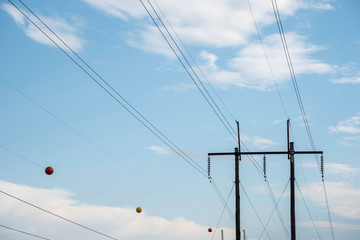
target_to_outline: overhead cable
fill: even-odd
[[[176,48],[180,53],[186,63],[183,62],[168,38],[167,38],[157,22],[143,2],[144,1],[140,0],[141,3],[163,37],[181,64],[184,69],[192,80],[204,98],[209,105],[227,130],[234,139],[236,143],[237,141],[235,135],[236,135],[235,131],[234,131],[222,112],[207,90],[198,76],[187,59],[183,52],[178,45],[159,16],[156,10],[154,9],[152,4],[148,1],[152,9],[156,15],[158,19],[172,40]],[[200,87],[198,83],[194,79],[196,78],[204,90],[204,92]],[[187,64],[191,70],[190,72],[186,65]],[[191,74],[191,72],[194,74],[195,78]],[[222,115],[223,117],[219,116]],[[229,129],[228,124],[230,127]],[[224,123],[227,122],[227,124]]]
[[[146,118],[137,110],[108,83],[92,68],[73,50],[45,23],[25,4],[20,0],[19,0],[33,15],[65,45],[69,50],[99,78],[106,86],[102,85],[99,80],[98,80],[92,75],[78,62],[47,34],[32,20],[20,9],[10,0],[7,0],[24,16],[40,31],[54,44],[84,72],[94,81],[108,94],[117,102],[129,113],[160,140],[171,149],[184,160],[204,176],[207,177],[206,170],[204,169],[183,151],[176,145],[170,140],[157,128]],[[117,95],[120,99],[116,98]]]
[[[322,239],[316,226],[312,216],[306,203],[305,199],[299,186],[297,182],[298,181],[294,181],[296,182],[296,185],[301,196],[304,203],[306,209],[313,225],[314,229],[315,229],[318,236],[320,240]]]
[[[218,228],[224,212],[228,205],[228,202],[233,191],[235,184],[233,184],[227,199],[221,214],[217,223],[216,226],[215,230],[212,236],[211,240],[213,240],[216,232]]]
[[[275,205],[274,208],[267,221],[262,232],[261,233],[259,238],[257,239],[262,239],[262,235],[263,235],[272,217],[276,209],[277,212],[278,210],[278,205],[279,203],[282,198],[282,197],[290,182],[290,181],[289,179],[284,189],[283,190],[283,191],[278,200],[279,201],[276,201],[274,205]],[[284,225],[282,220],[283,227],[285,232],[288,239],[290,239],[289,233],[288,232],[286,228],[286,226],[284,229]]]
[[[51,240],[48,238],[42,237],[38,235],[27,232],[17,229],[10,227],[0,224],[0,227],[6,228],[6,229],[21,233],[27,235],[37,238],[47,240]]]
[[[196,210],[204,215],[208,215],[202,211],[195,207],[185,202],[161,187],[150,179],[146,177],[133,168],[129,166],[109,152],[81,133],[69,124],[42,106],[30,97],[15,87],[7,81],[0,77],[0,80],[33,104],[70,130],[105,154],[113,160],[118,162],[124,167],[128,170],[152,185],[159,190],[178,201],[192,209]],[[58,173],[54,173],[64,179],[77,185],[82,187],[95,193],[103,196],[111,200],[124,204],[124,203],[116,199],[91,188],[81,183],[79,183],[69,178]],[[15,152],[4,146],[0,145],[0,148],[17,156],[22,159],[27,161],[41,168],[45,167],[36,162],[31,160],[20,154]]]
[[[220,96],[217,92],[204,73],[199,65],[198,65],[193,56],[190,52],[177,33],[166,16],[165,14],[157,3],[157,1],[155,0],[153,0],[155,4],[159,10],[161,14],[164,18],[167,24],[168,24],[172,31],[173,32],[183,48],[184,48],[186,52],[190,57],[192,61],[195,65],[197,70],[201,73],[201,76],[205,79],[207,83],[210,87],[218,99],[229,114],[233,119],[235,122],[235,118],[231,112],[228,107]],[[228,121],[227,122],[229,127],[232,128],[232,129],[235,134],[235,131]],[[224,119],[226,119],[224,115],[223,114]]]
[[[27,201],[19,198],[4,191],[0,190],[0,194],[1,193],[19,201],[37,209],[56,217],[73,224],[90,231],[107,238],[115,240],[120,240],[116,238],[103,233],[92,228],[86,226],[82,224],[76,222],[67,218],[61,216],[38,206]]]
[[[278,7],[276,0],[271,0],[272,5],[274,14],[276,19],[278,29],[286,59],[293,85],[296,95],[298,103],[302,116],[305,126],[308,137],[313,151],[316,149],[307,118],[302,100],[295,73],[293,67],[289,50],[286,39]],[[332,239],[335,240],[335,238],[332,221],[329,208],[330,209],[327,197],[326,188],[324,181],[324,178],[322,178],[323,186],[327,207],[331,233],[332,233]],[[318,167],[320,174],[322,174],[320,165],[319,160],[316,154],[315,157]]]
[[[248,195],[243,186],[240,181],[240,185],[242,189],[245,194],[245,195],[249,202],[254,212],[262,226],[266,233],[269,239],[271,240],[271,238],[264,225],[263,222],[260,217],[256,209]]]
[[[284,102],[279,89],[277,82],[272,69],[264,44],[256,21],[254,16],[252,8],[249,0],[247,0],[247,3],[252,17],[255,28],[257,32],[258,37],[261,44],[264,55],[267,62],[268,67],[271,74],[272,79],[274,83],[280,100],[282,105],[282,107],[287,118],[289,118]]]

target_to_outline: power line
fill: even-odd
[[[214,239],[215,234],[217,230],[221,220],[224,212],[228,205],[228,202],[233,191],[235,184],[233,184],[230,192],[226,201],[226,204],[225,204],[219,219],[216,226],[215,230],[211,239],[212,240]]]
[[[290,181],[289,179],[284,189],[283,190],[283,191],[278,200],[273,204],[275,205],[273,210],[267,221],[261,234],[259,238],[257,239],[262,239],[262,236],[266,229],[272,217],[274,212],[276,211],[274,210],[278,211],[278,205],[280,201],[282,198],[282,197],[290,182]],[[288,232],[286,228],[286,226],[284,229],[284,225],[282,222],[283,226],[283,227],[288,239],[290,239],[289,233]]]
[[[272,78],[276,87],[277,92],[282,105],[282,107],[285,113],[287,118],[289,118],[289,116],[286,110],[286,108],[283,100],[279,90],[278,85],[275,78],[270,62],[266,51],[265,48],[257,23],[255,19],[251,5],[249,0],[247,0],[247,3],[252,17],[255,28],[257,32],[258,37],[262,47],[264,55],[266,59],[269,70]]]
[[[182,50],[181,50],[176,42],[161,19],[156,11],[153,7],[149,0],[148,1],[149,4],[164,28],[170,37],[183,58],[191,70],[191,72],[188,69],[185,65],[185,64],[181,59],[179,55],[171,44],[170,42],[163,32],[153,16],[145,5],[142,0],[140,0],[141,3],[161,34],[181,64],[200,92],[219,119],[230,134],[234,139],[236,143],[236,141],[237,141],[235,136],[236,134],[218,106],[213,99],[199,78],[187,59]],[[192,72],[194,72],[193,73],[207,94],[207,98],[205,94],[201,89],[199,85],[195,80],[191,73]],[[226,121],[228,125],[225,124],[224,120]],[[220,116],[221,114],[223,117],[222,119]],[[209,101],[212,100],[213,104]],[[218,110],[217,112],[215,108],[219,109]],[[230,131],[231,128],[233,132]],[[208,98],[209,96],[210,100]],[[214,103],[215,107],[213,105]],[[230,130],[229,127],[230,125]]]
[[[127,101],[113,88],[94,70],[70,47],[43,21],[24,3],[20,0],[19,0],[39,21],[50,31],[82,62],[112,90],[116,94],[113,94],[97,80],[82,66],[72,57],[58,44],[47,34],[33,21],[21,10],[10,0],[7,0],[23,15],[36,27],[52,42],[68,57],[82,70],[117,102],[143,125],[164,143],[182,158],[203,175],[207,177],[206,171],[191,158],[179,148],[171,141],[151,123]],[[115,95],[119,96],[129,107],[129,108],[124,105]],[[135,113],[128,109],[131,108]],[[136,112],[139,116],[135,115]],[[149,125],[145,124],[148,123]]]
[[[7,0],[24,16],[39,30],[54,44],[69,58],[83,71],[94,81],[108,94],[117,102],[129,113],[160,140],[165,144],[184,160],[194,168],[200,173],[206,177],[206,170],[205,170],[176,145],[170,140],[157,128],[146,118],[138,111],[108,83],[92,68],[73,50],[43,21],[25,4],[20,0],[19,0],[38,20],[60,40],[69,50],[97,76],[99,77],[101,81],[105,83],[110,89],[108,89],[97,80],[82,66],[72,57],[57,43],[47,34],[33,21],[20,9],[10,0]],[[124,103],[123,103],[115,96],[119,96]],[[113,92],[111,94],[110,90]]]
[[[41,237],[41,236],[30,233],[20,230],[10,227],[3,225],[0,224],[0,228],[1,227],[14,231],[24,234],[37,238],[46,240],[50,240],[49,238]]]
[[[302,100],[295,73],[292,62],[283,27],[279,11],[276,0],[271,0],[272,5],[274,14],[276,19],[278,29],[286,59],[293,85],[296,95],[298,103],[302,116],[305,126],[308,137],[313,151],[316,149],[307,118]],[[324,192],[327,206],[329,222],[330,222],[330,228],[332,235],[332,239],[335,240],[335,236],[334,234],[332,221],[329,209],[329,205],[327,197],[326,188],[324,181],[323,174],[322,179]],[[318,157],[315,154],[315,159],[317,163],[320,174],[321,172],[321,168]]]
[[[300,194],[302,198],[307,211],[312,222],[313,226],[315,229],[318,236],[320,240],[322,239],[316,226],[312,216],[307,205],[301,190],[296,180],[296,185]]]
[[[226,202],[225,200],[216,184],[213,178],[211,176],[210,178],[210,182],[213,187],[219,198],[222,202],[227,211],[234,222],[235,222],[234,214],[233,213],[227,204],[227,200]]]
[[[110,236],[99,231],[95,230],[91,228],[76,222],[67,218],[61,216],[50,211],[44,209],[36,205],[24,200],[17,197],[1,190],[0,189],[0,193],[1,193],[19,201],[35,208],[49,214],[61,219],[68,222],[78,226],[85,229],[93,232],[99,235],[109,238],[109,239],[118,240],[117,238],[113,237]]]
[[[201,74],[201,75],[206,81],[211,88],[215,95],[219,100],[222,104],[226,110],[233,119],[235,122],[235,118],[225,103],[219,95],[204,73],[199,66],[190,52],[179,36],[162,10],[159,5],[158,5],[156,0],[153,0],[155,4],[159,10],[161,14],[164,18],[169,26],[172,30],[178,40],[183,48],[184,48],[186,52],[190,57],[192,61]],[[235,133],[235,131],[233,128],[233,132]],[[232,128],[230,124],[229,126]]]
[[[254,212],[261,224],[263,228],[264,228],[267,235],[270,240],[271,240],[271,238],[267,231],[266,230],[262,220],[261,219],[257,211],[256,210],[256,209],[248,195],[243,186],[240,181],[240,186],[248,200]]]
[[[207,216],[207,214],[201,211],[197,208],[185,202],[169,192],[152,181],[148,178],[141,174],[133,168],[129,166],[117,158],[102,147],[97,144],[93,141],[81,133],[69,124],[42,106],[30,97],[15,87],[7,81],[0,77],[0,80],[33,104],[40,109],[49,115],[57,121],[66,127],[84,140],[92,145],[105,154],[110,158],[120,163],[124,167],[136,175],[152,185],[159,190],[163,192],[174,199],[191,208]],[[77,185],[82,187],[95,193],[103,196],[111,200],[125,204],[116,199],[91,188],[81,183],[79,183],[67,177],[62,175],[55,171],[55,174],[64,179]],[[4,146],[0,145],[0,147],[6,151],[43,169],[44,167],[39,164]]]

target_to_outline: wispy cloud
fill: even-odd
[[[301,227],[310,228],[314,228],[314,224],[317,226],[318,230],[323,231],[328,231],[330,227],[330,223],[327,221],[317,221],[311,222],[313,221],[305,222],[300,221],[302,222],[297,222],[298,226]],[[360,225],[353,224],[349,224],[334,222],[332,222],[332,225],[335,229],[335,231],[349,231],[360,230]]]
[[[170,239],[179,240],[193,238],[203,240],[209,239],[208,227],[196,223],[180,217],[170,220],[155,216],[148,215],[146,209],[140,214],[136,213],[135,206],[125,207],[113,207],[97,205],[92,205],[76,201],[71,198],[72,194],[62,189],[44,189],[31,187],[23,185],[19,185],[4,181],[0,181],[0,189],[6,192],[21,198],[47,210],[74,221],[78,223],[119,239],[128,240],[133,240],[142,238],[163,240]],[[99,235],[83,229],[54,217],[30,206],[24,204],[14,199],[1,194],[0,202],[1,206],[0,215],[0,219],[3,224],[10,226],[15,226],[26,231],[53,239],[71,239],[78,238],[92,240],[99,239]],[[1,232],[3,239],[11,239],[11,232]],[[232,234],[234,230],[226,228],[227,231]],[[216,238],[221,238],[218,232]]]
[[[339,177],[351,179],[356,178],[357,174],[359,174],[360,173],[360,169],[358,168],[356,168],[348,164],[336,163],[325,163],[325,174],[328,175],[339,176]],[[301,166],[303,166],[307,168],[318,168],[318,165],[314,163],[306,163]]]
[[[181,92],[185,92],[190,90],[191,89],[197,88],[193,85],[189,84],[180,84],[178,85],[173,86],[169,86],[161,87],[157,88],[158,91],[163,91],[165,92],[170,91],[174,91],[179,93]]]
[[[337,84],[359,84],[360,82],[360,76],[359,65],[356,63],[350,63],[342,66],[334,66],[334,75],[331,80],[332,83]]]
[[[269,139],[259,136],[252,136],[242,135],[243,140],[248,143],[252,145],[254,147],[258,149],[265,149],[270,147],[274,145],[278,145],[280,144]]]
[[[252,42],[251,38],[257,34],[249,8],[246,2],[242,2],[230,0],[226,1],[189,0],[175,1],[157,0],[156,2],[166,17],[172,27],[185,45],[201,47],[200,57],[202,61],[201,68],[210,82],[220,87],[225,88],[232,85],[262,90],[273,89],[274,85],[260,42]],[[127,0],[123,1],[107,0],[103,1],[83,0],[95,9],[128,22],[131,17],[140,23],[128,34],[127,44],[147,52],[164,55],[174,59],[176,58],[158,30],[149,19],[145,10],[139,2]],[[287,33],[287,40],[292,56],[294,66],[296,74],[322,74],[331,72],[331,66],[310,56],[323,48],[308,43],[306,38],[294,33]],[[278,83],[287,82],[290,78],[281,43],[278,34],[263,37],[264,44],[272,66],[276,70],[275,76]],[[289,0],[277,2],[283,17],[293,16],[298,9],[329,10],[333,8],[328,0],[316,1]],[[253,13],[259,27],[264,27],[275,23],[272,6],[270,2],[265,3],[260,0],[254,0],[252,3]],[[209,50],[220,48],[231,48],[234,53],[233,57],[221,61],[225,66],[217,64],[218,57]],[[154,1],[152,6],[161,14]],[[151,10],[150,6],[144,0],[145,5]],[[165,34],[165,29],[160,26]]]
[[[208,78],[211,83],[225,87],[231,85],[242,87],[252,88],[260,90],[266,90],[274,87],[275,83],[271,77],[271,73],[263,52],[262,45],[258,42],[253,42],[240,49],[236,57],[228,60],[225,68],[220,68],[217,64],[218,57],[216,55],[203,51],[200,56],[204,63],[200,67]],[[291,49],[293,66],[297,74],[325,74],[331,72],[331,66],[311,57],[312,54],[323,49],[321,47],[306,43],[306,38],[294,33],[286,34],[289,48]],[[277,83],[282,83],[290,80],[289,72],[281,43],[277,34],[264,38],[263,43]]]
[[[341,133],[356,134],[360,134],[360,116],[359,116],[354,116],[344,121],[340,121],[335,127],[331,126],[329,128],[329,133]],[[359,113],[357,114],[359,115]]]
[[[345,77],[337,79],[333,79],[332,81],[333,83],[342,84],[346,84],[350,83],[351,84],[355,84],[360,83],[360,73],[359,73],[354,76],[350,77]]]
[[[184,42],[189,45],[213,47],[232,47],[247,44],[250,37],[256,33],[253,23],[251,13],[246,2],[242,2],[230,0],[224,1],[215,1],[199,0],[195,2],[191,0],[176,1],[156,0],[157,4],[165,14],[174,29]],[[105,13],[105,14],[125,20],[130,18],[139,19],[147,17],[147,13],[139,1],[135,1],[127,0],[123,1],[109,0],[100,1],[92,0],[82,0],[95,9]],[[331,4],[326,1],[315,1],[290,0],[286,1],[278,1],[278,7],[284,16],[290,16],[300,9],[318,9],[327,10],[331,8]],[[271,3],[257,0],[252,1],[255,18],[260,26],[266,26],[275,22]],[[162,42],[158,44],[153,39],[149,41],[148,37],[152,35],[154,28],[149,28],[150,22],[135,30],[138,31],[141,29],[142,41],[138,41],[140,47],[148,46],[147,50],[153,52],[155,47],[159,47],[163,46],[167,48]],[[159,10],[153,2],[154,7],[161,15]],[[151,7],[144,1],[145,4],[151,11]],[[164,52],[159,49],[158,52]]]
[[[360,206],[358,202],[360,198],[360,189],[356,187],[350,183],[340,182],[329,182],[325,182],[328,187],[327,190],[328,201],[330,205],[330,211],[338,215],[346,218],[355,219],[360,219]],[[326,206],[326,202],[324,196],[324,192],[322,183],[313,183],[308,186],[308,191],[302,191],[304,196],[309,198],[311,197],[306,194],[311,193],[311,196],[312,201],[321,206]]]
[[[78,36],[79,32],[78,26],[79,28],[80,23],[73,22],[69,22],[64,19],[57,17],[48,17],[42,16],[38,14],[39,18],[49,26],[63,41],[75,51],[79,51],[83,49],[85,42],[86,41]],[[9,4],[4,4],[0,7],[9,14],[17,24],[24,32],[28,37],[39,43],[55,47],[54,43],[49,40],[41,31],[25,18],[16,8]],[[46,27],[42,27],[42,30],[54,40],[58,45],[63,47],[66,49],[65,45],[52,34]],[[20,10],[30,17],[30,19],[40,26],[43,26],[40,21],[24,10]]]
[[[174,154],[174,153],[169,147],[155,146],[149,146],[151,147],[147,147],[151,150],[159,154],[164,155]]]

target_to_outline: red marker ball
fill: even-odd
[[[45,173],[48,175],[51,175],[54,171],[52,167],[48,167],[45,169]]]
[[[212,228],[210,228],[209,227],[208,232],[212,232]]]

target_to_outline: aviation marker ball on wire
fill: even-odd
[[[136,210],[137,213],[141,213],[142,212],[142,208],[141,207],[137,207]]]
[[[50,167],[50,166],[46,168],[45,171],[46,174],[49,175],[53,174],[54,171],[52,167]]]

